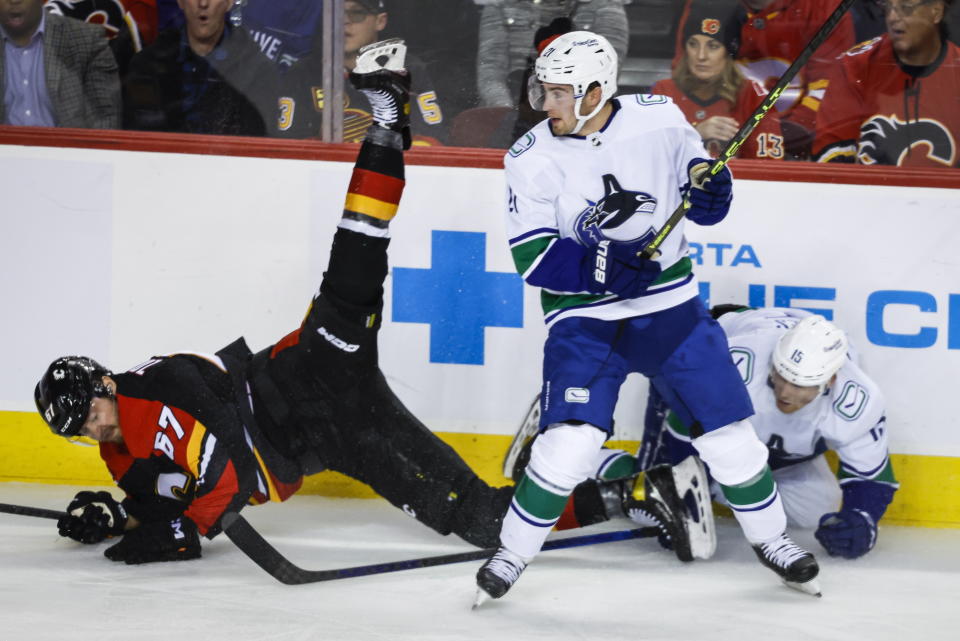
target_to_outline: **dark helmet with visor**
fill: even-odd
[[[54,434],[66,437],[77,436],[88,417],[93,397],[108,397],[112,396],[109,390],[102,381],[103,376],[110,376],[111,372],[92,359],[81,356],[66,356],[57,359],[51,364],[35,388],[35,402],[39,412]]]

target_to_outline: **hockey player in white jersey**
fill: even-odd
[[[782,308],[738,309],[717,316],[727,335],[731,354],[748,389],[756,412],[751,421],[760,439],[768,446],[770,463],[790,524],[803,528],[816,528],[815,536],[830,555],[856,559],[870,551],[877,541],[877,525],[898,487],[888,453],[884,399],[876,383],[858,366],[844,331],[822,317],[800,309]],[[692,452],[689,429],[673,412],[668,415],[661,441],[669,460],[682,460]],[[836,452],[840,465],[835,477],[822,454],[829,449]]]
[[[705,180],[711,162],[699,136],[668,97],[649,95],[615,97],[618,66],[615,51],[601,35],[580,31],[563,34],[545,46],[537,60],[529,91],[532,105],[549,116],[520,139],[505,156],[508,236],[515,265],[526,282],[540,289],[548,335],[544,348],[540,433],[501,528],[501,548],[477,571],[478,601],[504,596],[538,552],[575,486],[594,473],[598,452],[613,430],[612,419],[621,384],[631,371],[645,374],[692,429],[692,444],[733,503],[752,505],[736,516],[764,564],[793,586],[818,594],[816,560],[785,536],[786,518],[767,463],[767,451],[749,423],[754,410],[742,380],[730,358],[724,333],[701,303],[681,222],[663,244],[655,261],[637,256],[686,196],[690,199],[689,220],[710,226],[727,216],[732,198],[732,176],[728,168]]]

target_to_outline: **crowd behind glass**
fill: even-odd
[[[414,144],[506,148],[545,115],[532,110],[525,97],[533,59],[555,36],[571,30],[588,30],[605,35],[620,57],[620,96],[648,92],[669,95],[701,135],[709,151],[717,156],[841,0],[345,0],[342,17],[344,69],[351,69],[361,46],[390,37],[403,37],[409,48],[407,65],[413,77],[411,116]],[[0,0],[0,78],[3,84],[2,124],[318,139],[324,101],[322,82],[323,0]],[[951,0],[857,0],[831,36],[807,64],[740,152],[741,157],[786,161],[840,162],[921,167],[960,167],[960,6]],[[359,142],[372,119],[365,98],[345,83],[343,90],[343,141]]]

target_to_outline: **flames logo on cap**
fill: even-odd
[[[720,20],[713,18],[707,18],[702,21],[701,27],[701,31],[705,34],[713,36],[719,33],[721,26]]]

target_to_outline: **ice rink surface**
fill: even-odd
[[[819,599],[788,589],[757,562],[732,519],[718,519],[718,552],[712,560],[681,564],[650,539],[601,544],[542,553],[507,596],[471,612],[478,561],[300,586],[283,586],[251,562],[224,536],[205,542],[202,560],[128,567],[111,563],[101,555],[107,544],[83,546],[57,536],[53,520],[0,514],[0,641],[159,639],[166,641],[273,640],[512,640],[516,639],[597,640],[814,641],[818,640],[923,641],[960,639],[960,531],[882,526],[877,547],[864,559],[849,561],[827,558],[808,531],[794,537],[819,555],[823,598]],[[441,537],[380,500],[332,499],[306,496],[244,510],[245,517],[295,564],[308,569],[331,569],[469,550],[470,546],[453,537]],[[63,510],[77,488],[0,483],[0,502]],[[606,529],[630,528],[624,519]]]

